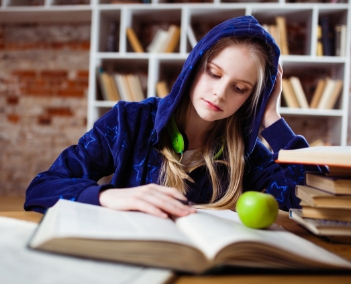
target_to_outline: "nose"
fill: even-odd
[[[224,100],[226,99],[227,91],[228,87],[226,83],[222,82],[218,82],[215,86],[213,91],[214,95],[218,97],[218,99]]]

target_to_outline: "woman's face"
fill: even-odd
[[[205,70],[200,72],[196,76],[193,84],[190,90],[190,98],[193,107],[190,114],[200,117],[203,121],[212,122],[229,117],[235,113],[245,102],[251,94],[257,81],[257,67],[248,50],[248,48],[242,45],[232,45],[225,48],[213,56],[211,60],[209,61]]]

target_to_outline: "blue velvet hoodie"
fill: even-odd
[[[93,128],[80,138],[77,145],[73,145],[62,152],[49,170],[39,174],[35,177],[29,186],[26,193],[25,209],[44,212],[46,208],[53,206],[60,198],[98,205],[99,201],[98,196],[100,191],[110,188],[126,188],[151,183],[159,183],[159,172],[162,160],[157,148],[160,137],[160,133],[165,127],[183,95],[188,95],[187,90],[189,86],[188,78],[191,78],[202,55],[216,42],[222,37],[233,36],[250,36],[258,38],[270,45],[275,55],[270,71],[271,76],[268,80],[265,88],[262,92],[256,112],[247,122],[244,129],[248,129],[252,126],[251,131],[246,130],[244,134],[246,146],[245,155],[247,160],[244,178],[244,191],[249,190],[260,191],[264,189],[275,196],[281,209],[287,210],[292,207],[298,207],[299,200],[295,197],[294,188],[297,183],[303,183],[304,169],[301,165],[279,165],[274,162],[275,155],[281,148],[288,149],[308,147],[307,143],[303,137],[295,135],[282,118],[261,133],[273,150],[273,154],[257,139],[264,111],[275,81],[280,51],[272,38],[259,24],[253,16],[244,16],[225,21],[212,29],[195,47],[189,55],[169,95],[162,99],[154,97],[148,98],[141,102],[118,102],[115,107],[102,117],[94,124]],[[211,194],[211,184],[204,168],[199,168],[191,173],[191,177],[195,180],[187,194],[188,199],[196,203],[205,203],[209,201]],[[98,184],[98,179],[113,174],[111,181],[107,184]]]

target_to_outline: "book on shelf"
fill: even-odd
[[[300,106],[300,108],[309,108],[309,105],[307,101],[305,93],[303,89],[299,78],[294,76],[291,76],[289,80],[290,80],[291,84],[297,99]]]
[[[119,91],[114,79],[114,75],[112,74],[108,74],[108,77],[110,81],[111,88],[111,92],[112,100],[115,101],[119,101],[121,99],[120,96]]]
[[[169,90],[167,82],[164,80],[157,82],[156,85],[156,93],[157,97],[163,98],[169,94]]]
[[[130,91],[133,101],[141,101],[145,98],[141,84],[138,75],[134,74],[127,74],[126,76],[125,74],[127,80]]]
[[[141,53],[145,52],[133,28],[132,27],[128,27],[126,30],[126,33],[128,40],[132,47],[134,52]]]
[[[295,221],[316,235],[320,236],[324,236],[328,238],[332,236],[340,236],[349,237],[348,239],[350,242],[351,232],[351,222],[320,219],[309,218],[303,217],[302,210],[293,208],[289,210],[289,218]]]
[[[146,50],[151,53],[158,53],[163,52],[165,46],[168,39],[168,31],[164,30],[161,28],[159,28],[156,33],[151,42],[147,47]]]
[[[258,230],[245,227],[233,211],[199,210],[193,214],[173,220],[169,218],[164,219],[140,212],[124,211],[118,211],[98,206],[63,200],[59,200],[55,205],[47,210],[40,224],[28,243],[29,248],[68,255],[156,267],[169,268],[173,270],[194,273],[203,273],[222,266],[285,269],[351,269],[351,262],[340,257],[304,239],[285,230],[274,224],[266,230]]]
[[[338,176],[338,177],[327,175],[320,173],[307,172],[305,173],[306,185],[317,188],[321,190],[335,194],[351,194],[351,177],[342,177]],[[349,171],[351,171],[351,167],[350,166]]]
[[[161,27],[157,29],[156,33],[151,42],[147,47],[147,51],[151,53],[170,53],[175,51],[179,42],[180,36],[180,28],[176,25],[172,24],[167,28],[169,29],[165,30]]]
[[[117,39],[118,29],[118,25],[116,21],[110,21],[109,27],[109,31],[106,42],[106,51],[109,52],[116,52],[117,50]]]
[[[319,103],[321,99],[324,89],[326,85],[326,80],[324,79],[319,79],[315,90],[312,97],[311,102],[309,106],[311,108],[318,108]]]
[[[125,74],[117,73],[113,75],[116,86],[120,95],[121,100],[126,101],[140,101],[144,99],[145,99],[144,91],[143,90],[142,83],[138,75],[130,73],[131,74]]]
[[[180,37],[180,29],[177,25],[173,25],[173,24],[169,26],[168,31],[168,36],[163,52],[167,53],[171,53],[175,51],[179,43]]]
[[[351,167],[351,146],[317,146],[315,147],[311,147],[296,149],[283,149],[279,151],[278,156],[276,162],[281,163],[305,164],[316,165],[327,165],[334,168],[336,171],[339,167],[341,171],[344,167],[349,170]]]
[[[317,46],[316,55],[319,56],[323,56],[323,50],[322,33],[322,29],[321,25],[318,25],[317,28]]]
[[[336,195],[326,191],[321,190],[321,189],[305,185],[297,185],[295,189],[295,193],[298,198],[302,201],[310,206],[330,208],[351,208],[351,195]]]
[[[100,67],[98,67],[96,73],[97,71],[97,77],[101,92],[102,96],[103,99],[107,101],[118,101],[120,98],[118,92],[114,87],[113,81],[112,80],[111,75],[106,72]]]
[[[331,95],[335,86],[335,81],[329,77],[328,76],[325,80],[325,86],[321,95],[321,97],[318,104],[317,108],[320,109],[324,109],[326,104],[327,104],[328,99]]]
[[[271,24],[262,24],[262,26],[273,38],[278,46],[281,47],[280,32],[277,25]]]
[[[186,33],[187,33],[187,36],[191,46],[193,48],[195,47],[198,41],[195,34],[193,29],[191,25],[188,25]]]
[[[300,203],[300,204],[302,208],[302,217],[306,218],[321,219],[327,220],[342,221],[351,222],[351,208],[333,208],[319,207],[311,206],[303,202]]]
[[[294,90],[289,79],[283,78],[282,81],[282,94],[288,108],[299,108],[300,106],[295,94]]]
[[[342,24],[343,25],[336,25],[335,28],[335,55],[338,56],[342,56],[342,57],[346,56],[346,44],[347,30],[346,25]]]
[[[326,85],[321,96],[317,109],[330,109],[334,108],[336,102],[340,95],[342,91],[343,83],[343,81],[339,79],[335,80],[327,77],[326,81]]]
[[[322,36],[323,54],[325,56],[331,56],[333,55],[332,46],[332,34],[330,25],[329,16],[321,16],[320,19],[320,24],[322,32]]]
[[[289,51],[287,35],[287,27],[286,18],[282,16],[278,16],[274,19],[276,19],[276,23],[279,35],[279,40],[280,42],[278,44],[281,50],[281,54],[284,55],[289,55]]]
[[[130,91],[128,84],[128,82],[126,79],[126,75],[117,73],[114,76],[117,88],[118,88],[121,99],[121,100],[126,101],[133,101],[133,97],[131,96]]]

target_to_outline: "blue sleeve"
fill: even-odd
[[[104,176],[108,176],[114,172],[114,161],[112,152],[118,152],[120,141],[114,134],[114,130],[108,125],[116,125],[117,115],[117,108],[114,108],[95,123],[93,128],[79,139],[78,143],[64,150],[48,170],[37,175],[30,184],[26,192],[26,200],[24,206],[24,210],[31,210],[44,213],[47,208],[52,206],[60,199],[64,199],[86,203],[100,205],[99,200],[99,192],[104,189],[111,187],[109,184],[99,185],[98,180]]]
[[[295,164],[278,164],[274,162],[280,149],[293,149],[310,147],[304,137],[295,134],[287,124],[284,119],[280,119],[275,123],[261,132],[262,136],[272,148],[272,152],[268,150],[260,140],[258,140],[254,149],[247,160],[247,167],[244,178],[244,191],[251,190],[261,191],[264,190],[275,197],[279,204],[280,209],[287,211],[291,208],[300,208],[300,201],[295,194],[295,186],[298,184],[304,184],[305,171],[320,171],[320,167]]]

